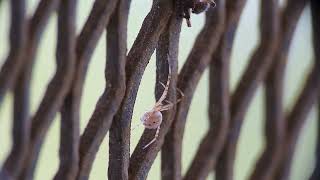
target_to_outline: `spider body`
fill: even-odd
[[[163,119],[161,111],[165,111],[170,109],[175,105],[172,102],[165,100],[167,95],[171,78],[171,69],[169,64],[169,71],[166,85],[160,82],[160,83],[164,88],[164,90],[161,96],[157,102],[155,104],[152,109],[144,113],[140,120],[146,129],[156,129],[156,132],[154,138],[146,145],[142,148],[144,149],[146,148],[154,142],[155,142],[159,134],[161,124]],[[181,96],[183,96],[183,94],[180,90]],[[179,99],[176,103],[180,101]],[[166,102],[166,104],[162,103],[165,102]]]
[[[162,121],[162,113],[160,111],[156,111],[152,110],[147,112],[141,117],[141,120],[145,128],[150,129],[156,129],[161,125]]]

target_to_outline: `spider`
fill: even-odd
[[[167,95],[171,78],[171,69],[169,64],[169,71],[166,85],[160,82],[160,83],[164,88],[164,90],[161,96],[157,102],[155,104],[152,109],[144,113],[144,114],[140,119],[145,128],[150,129],[156,129],[156,132],[154,138],[146,145],[142,148],[144,149],[146,148],[156,141],[158,137],[160,129],[160,126],[162,122],[162,115],[161,111],[165,111],[171,109],[174,105],[180,101],[182,99],[177,100],[177,102],[175,103],[165,100],[165,99]],[[178,89],[177,89],[180,93],[183,98],[184,94]],[[168,104],[163,104],[163,102],[165,102]]]
[[[177,6],[179,10],[180,15],[182,15],[182,17],[186,19],[188,28],[189,27],[191,27],[190,14],[190,9],[192,10],[191,12],[195,14],[199,14],[203,12],[206,12],[212,5],[213,9],[216,5],[215,1],[213,0],[178,0],[177,2]]]

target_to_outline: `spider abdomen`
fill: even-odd
[[[141,118],[141,120],[142,122],[145,127],[145,128],[150,129],[157,129],[160,125],[162,121],[162,113],[159,111],[149,111],[145,113]]]

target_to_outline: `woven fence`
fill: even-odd
[[[187,5],[200,2],[196,0],[153,0],[152,8],[143,21],[141,28],[131,48],[127,51],[127,25],[131,0],[95,0],[85,23],[80,32],[76,34],[77,0],[40,0],[31,16],[26,13],[27,0],[10,0],[11,21],[9,39],[9,53],[3,61],[0,73],[0,109],[6,95],[13,93],[13,119],[0,119],[0,121],[12,121],[12,147],[2,166],[0,173],[0,180],[34,180],[34,173],[46,135],[57,114],[61,116],[59,160],[59,167],[54,177],[55,180],[88,180],[98,150],[108,133],[109,139],[108,180],[128,179],[133,180],[146,179],[156,157],[161,154],[161,180],[197,180],[206,179],[211,172],[215,172],[215,180],[233,180],[236,155],[238,141],[248,108],[259,86],[263,84],[265,92],[265,111],[264,124],[265,146],[249,177],[250,180],[288,180],[297,141],[309,113],[320,101],[320,3],[316,0],[288,0],[282,4],[277,0],[260,0],[259,41],[234,91],[230,92],[230,60],[237,28],[247,0],[215,0],[215,6],[205,12],[205,23],[197,37],[187,58],[178,72],[178,64],[179,42],[181,27],[186,25],[184,21],[189,18],[181,16],[181,12],[195,8]],[[167,82],[169,74],[171,77],[166,101],[174,104],[171,108],[163,112],[163,118],[156,141],[146,148],[143,147],[155,137],[156,129],[145,129],[137,145],[130,155],[130,140],[133,111],[142,77],[153,53],[156,53],[156,77],[155,96],[158,101],[164,90],[160,82]],[[301,90],[291,108],[284,107],[284,81],[290,47],[299,18],[307,5],[310,6],[312,22],[312,38],[314,61]],[[209,70],[208,130],[205,134],[186,173],[182,175],[182,145],[187,117],[198,84],[206,68]],[[33,115],[30,110],[30,88],[38,47],[49,20],[55,13],[58,17],[57,29],[56,66],[55,73],[45,90],[40,105]],[[80,106],[89,63],[100,38],[105,38],[106,46],[105,87],[82,134],[80,134]],[[318,135],[316,162],[314,171],[309,180],[320,179],[320,136]],[[106,37],[101,36],[106,31]]]

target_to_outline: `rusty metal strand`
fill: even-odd
[[[171,16],[170,20],[165,29],[162,33],[160,37],[157,45],[156,54],[156,77],[155,96],[157,101],[162,94],[164,90],[160,83],[167,82],[168,74],[168,70],[169,65],[171,69],[171,80],[169,86],[168,94],[166,100],[170,101],[175,103],[179,97],[177,97],[179,93],[177,92],[176,85],[178,69],[178,61],[179,41],[182,22],[182,19],[175,16]],[[169,130],[171,126],[175,110],[175,106],[173,108],[167,111],[163,111],[163,118],[159,135],[156,141],[150,146],[146,149],[143,149],[144,144],[145,145],[153,139],[155,135],[155,130],[145,130],[138,144],[135,148],[133,153],[130,158],[129,175],[129,179],[146,179],[149,171],[156,157],[162,146],[164,141],[165,135]],[[162,162],[162,173],[164,168],[166,168]],[[168,174],[162,174],[163,179]],[[171,166],[167,162],[166,165]],[[163,155],[162,158],[166,158]],[[164,151],[162,148],[162,152]]]
[[[63,102],[68,90],[70,87],[75,65],[75,44],[76,40],[75,35],[75,12],[76,0],[67,0],[61,2],[59,7],[58,26],[58,38],[56,56],[57,71],[49,84],[37,111],[31,120],[31,125],[30,140],[27,153],[25,153],[23,165],[23,170],[18,178],[27,180],[33,179],[34,171],[45,136],[55,116]]]
[[[265,88],[266,114],[265,135],[267,143],[265,148],[260,157],[256,163],[256,167],[251,175],[250,179],[254,180],[258,179],[265,180],[272,178],[275,169],[279,160],[279,156],[275,155],[281,151],[281,146],[284,140],[286,128],[285,126],[287,122],[285,121],[283,104],[284,82],[284,77],[287,61],[289,49],[297,23],[308,0],[289,0],[281,13],[279,37],[279,41],[277,49],[274,55],[274,59],[265,81]]]

